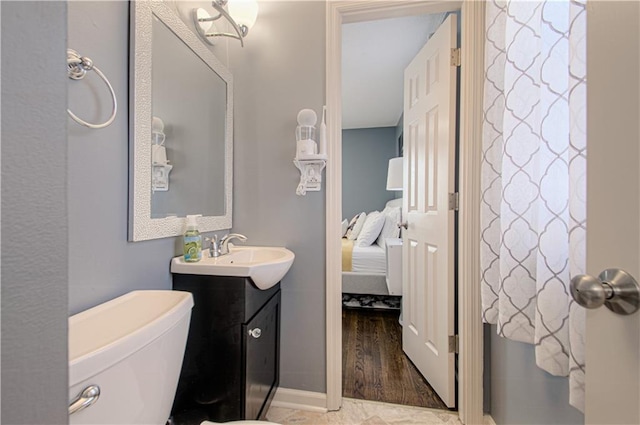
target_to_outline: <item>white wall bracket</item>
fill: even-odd
[[[152,164],[152,192],[165,191],[169,191],[169,175],[173,167],[174,166],[164,163],[166,164]]]
[[[295,166],[300,170],[301,174],[300,182],[296,190],[296,194],[300,196],[305,196],[307,191],[320,191],[322,183],[322,171],[326,165],[326,159],[294,159]]]

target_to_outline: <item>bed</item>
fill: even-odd
[[[374,242],[370,244],[362,243],[363,233],[355,235],[348,233],[342,240],[342,294],[393,295],[401,295],[401,284],[395,279],[389,279],[389,264],[399,267],[401,263],[401,257],[396,258],[401,250],[401,245],[397,243],[399,235],[399,230],[397,226],[401,216],[400,208],[402,203],[402,199],[395,199],[388,202],[382,212],[371,212],[365,215],[370,219],[377,214],[384,216],[384,223],[375,235]],[[367,217],[361,225],[361,232],[367,233]],[[358,216],[351,220],[350,227],[355,229]],[[371,239],[371,234],[365,235]]]

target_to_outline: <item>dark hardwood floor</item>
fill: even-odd
[[[343,325],[343,396],[352,398],[414,406],[446,409],[445,405],[427,382],[421,375],[402,350],[402,330],[398,321],[399,311],[370,310],[360,309],[343,309],[342,317]]]

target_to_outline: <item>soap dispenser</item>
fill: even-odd
[[[187,262],[197,262],[201,260],[202,254],[202,238],[197,227],[197,218],[202,215],[187,215],[186,224],[186,231],[184,235],[184,260]]]

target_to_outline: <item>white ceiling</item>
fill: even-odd
[[[443,21],[446,14],[425,15],[346,24],[342,25],[342,113],[343,129],[382,127],[394,126],[398,123],[403,107],[403,74],[406,67],[431,35]]]

